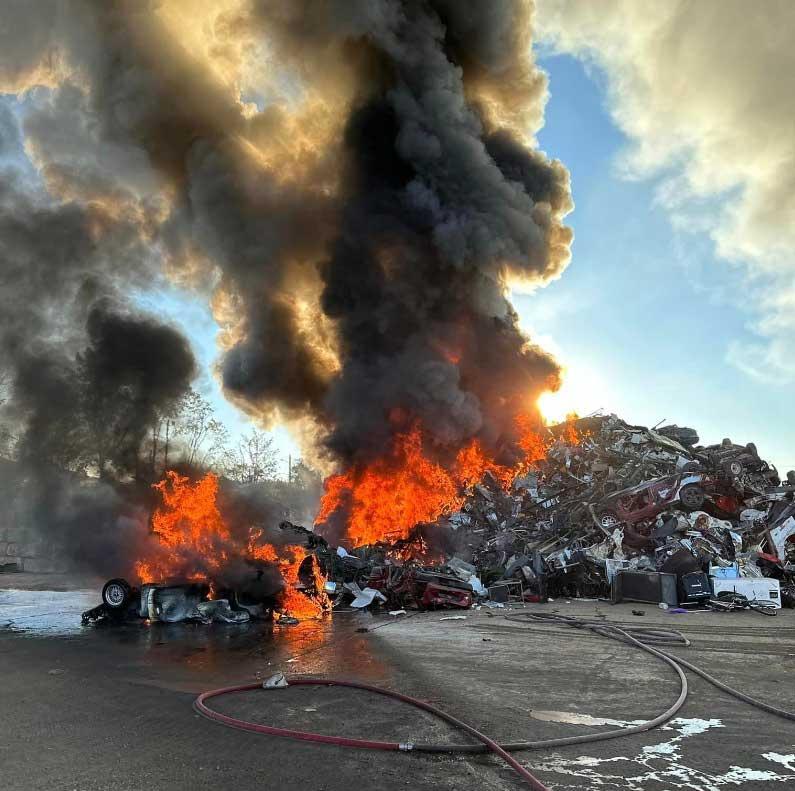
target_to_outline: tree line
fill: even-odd
[[[134,401],[136,394],[132,388],[115,388],[112,393],[103,393],[101,389],[76,387],[77,394],[63,394],[76,404],[58,424],[48,426],[47,436],[37,436],[34,443],[13,429],[13,420],[0,421],[0,458],[24,461],[35,447],[36,460],[67,470],[101,478],[125,479],[130,478],[144,482],[159,480],[167,469],[174,466],[213,472],[243,485],[278,481],[281,460],[271,436],[255,427],[234,438],[226,426],[217,418],[210,402],[193,388],[181,398],[167,407],[147,411],[155,415],[150,425],[141,427],[133,418],[142,411]],[[319,484],[318,475],[299,460],[290,469],[287,483],[301,488]],[[0,369],[0,410],[9,400],[12,385],[8,374]]]

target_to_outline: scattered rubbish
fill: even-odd
[[[406,615],[407,613],[406,609],[403,609],[399,610],[389,611],[389,615],[394,616]]]
[[[629,424],[614,415],[596,415],[551,427],[545,457],[507,486],[488,471],[468,492],[459,510],[438,520],[434,527],[453,532],[459,551],[439,566],[469,580],[475,597],[484,599],[483,586],[492,606],[519,597],[526,603],[558,598],[593,598],[707,606],[718,580],[745,579],[777,580],[781,588],[779,601],[785,606],[795,606],[795,473],[782,482],[775,468],[761,458],[752,442],[742,446],[727,439],[716,445],[699,446],[695,429],[672,425],[654,429]]]
[[[634,609],[631,611],[633,616],[645,616],[645,611],[643,610]]]
[[[781,606],[781,595],[780,582],[774,579],[763,578],[759,579],[714,579],[713,584],[714,593],[719,598],[722,592],[727,592],[739,595],[750,601],[759,601],[771,605],[778,610]]]
[[[773,600],[765,599],[749,598],[744,594],[729,590],[724,590],[717,593],[715,597],[709,601],[709,607],[714,610],[726,612],[749,609],[771,616],[775,616],[780,605]]]
[[[262,682],[262,687],[265,689],[285,688],[289,685],[285,675],[281,672],[277,672],[272,675]]]
[[[439,621],[463,620],[467,619],[467,616],[461,615],[455,615],[451,616],[447,616],[439,618]]]
[[[387,600],[386,596],[376,589],[368,587],[362,589],[355,583],[346,583],[345,587],[349,589],[354,595],[354,599],[349,606],[358,609],[370,606],[376,598],[381,601],[386,602]]]

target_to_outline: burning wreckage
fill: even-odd
[[[338,610],[383,606],[393,613],[407,609],[468,608],[474,605],[502,606],[505,601],[536,602],[568,597],[657,602],[663,607],[704,606],[722,610],[750,608],[773,615],[780,606],[795,607],[795,471],[782,482],[775,468],[761,459],[754,444],[738,445],[726,438],[719,445],[701,446],[695,430],[671,425],[656,429],[630,425],[614,415],[597,415],[547,428],[542,441],[544,452],[511,477],[501,468],[490,468],[433,522],[418,523],[405,537],[358,546],[330,546],[322,534],[283,520],[279,526],[285,542],[278,547],[257,542],[262,531],[249,527],[247,545],[239,548],[249,564],[242,582],[224,587],[208,567],[181,580],[166,579],[169,565],[156,559],[136,563],[137,576],[148,581],[159,573],[165,582],[146,582],[135,588],[123,579],[108,580],[102,591],[102,604],[84,614],[84,622],[138,618],[170,622],[186,620],[237,623],[263,617],[285,625]],[[216,507],[217,482],[212,475],[194,485],[173,473],[159,486],[169,510],[155,513],[153,530],[172,553],[185,538],[186,521],[194,542],[231,539]],[[204,512],[197,515],[195,501],[204,502]],[[188,496],[191,508],[179,507]]]

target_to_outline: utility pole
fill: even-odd
[[[292,484],[292,459],[291,454],[288,454],[288,484]]]

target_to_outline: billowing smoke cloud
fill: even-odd
[[[329,48],[340,47],[356,53],[339,73],[356,86],[342,131],[336,225],[320,263],[322,312],[334,321],[340,367],[328,384],[321,417],[330,428],[328,446],[348,462],[384,450],[394,432],[418,419],[436,444],[456,447],[476,435],[493,446],[510,434],[517,411],[529,411],[542,388],[556,386],[557,364],[522,337],[504,291],[510,277],[540,284],[558,276],[568,261],[571,233],[560,222],[571,207],[567,171],[526,146],[526,139],[539,123],[546,83],[530,59],[530,7],[522,3],[496,3],[477,8],[454,3],[298,3],[286,11],[284,5],[262,4],[258,15],[264,30],[287,63],[298,52],[310,87],[318,69],[329,75]],[[314,51],[324,55],[312,63]]]
[[[541,0],[538,13],[539,33],[559,51],[571,53],[599,66],[607,76],[612,116],[632,141],[622,163],[633,177],[662,176],[659,197],[681,230],[709,232],[719,256],[747,267],[747,288],[741,296],[745,305],[754,304],[763,316],[754,326],[761,337],[760,344],[730,346],[729,359],[752,376],[781,383],[795,379],[791,340],[795,331],[795,288],[795,137],[790,106],[795,70],[795,54],[785,33],[795,24],[795,5],[787,0],[772,0],[756,10],[740,0],[707,0],[663,3],[617,0],[595,4],[560,0]]]
[[[67,358],[89,369],[100,359],[112,389],[126,379],[128,368],[113,369],[115,355],[145,364],[120,337],[140,335],[154,356],[150,393],[133,410],[142,420],[150,404],[172,398],[193,370],[185,356],[174,366],[180,343],[159,338],[153,326],[134,329],[124,310],[102,313],[160,266],[170,277],[210,297],[224,336],[219,368],[227,395],[260,420],[310,418],[331,458],[349,464],[383,451],[395,432],[419,421],[431,446],[454,449],[476,436],[493,450],[510,446],[516,414],[533,411],[537,394],[558,384],[558,364],[521,334],[506,292],[512,280],[538,287],[559,276],[568,262],[571,233],[562,220],[572,207],[566,168],[532,147],[546,97],[546,82],[531,56],[532,4],[509,0],[479,4],[436,1],[356,0],[284,2],[230,0],[198,9],[194,2],[76,2],[51,5],[11,3],[0,42],[0,89],[24,95],[23,130],[26,151],[48,193],[38,206],[27,187],[5,187],[3,221],[17,229],[0,244],[22,244],[25,253],[1,252],[8,304],[29,300],[38,325],[24,332],[18,308],[5,321],[3,347],[18,367],[41,358],[41,388],[57,387]],[[34,372],[12,407],[24,417],[38,397]],[[0,115],[0,129],[12,129],[16,127]],[[98,344],[98,327],[111,335]],[[54,317],[55,298],[65,307]]]

